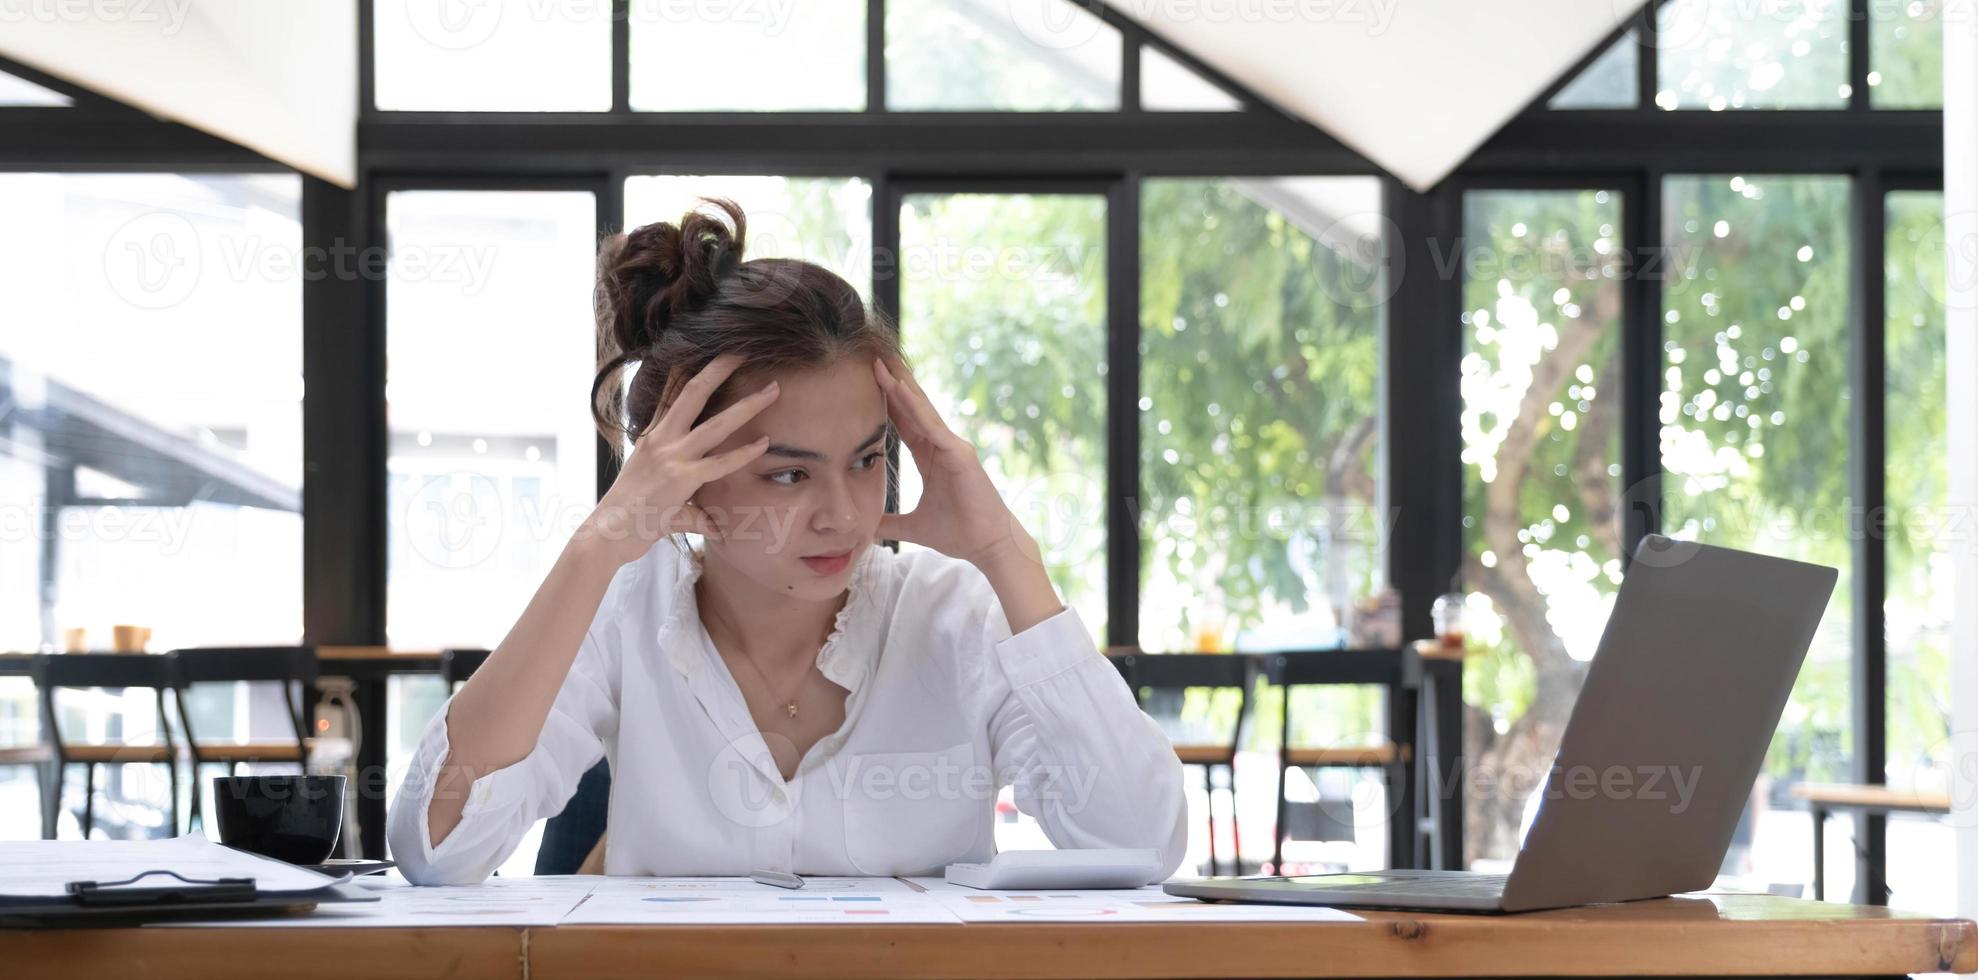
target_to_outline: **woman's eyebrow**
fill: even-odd
[[[814,450],[798,448],[772,442],[765,451],[763,455],[772,455],[795,459],[823,461],[827,458],[824,454]],[[860,453],[883,440],[889,428],[889,422],[882,421],[869,437],[852,451],[853,456]]]

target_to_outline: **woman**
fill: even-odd
[[[479,882],[505,860],[534,822],[560,811],[585,771],[605,757],[613,777],[601,870],[621,875],[744,875],[759,868],[818,875],[939,874],[948,862],[986,860],[993,852],[994,798],[1007,783],[1057,846],[1157,848],[1167,877],[1181,864],[1187,834],[1180,762],[1047,578],[1037,546],[1001,501],[971,446],[947,428],[902,360],[895,331],[839,276],[788,258],[741,261],[746,220],[732,202],[712,201],[728,219],[697,211],[605,242],[598,289],[602,367],[593,386],[593,413],[608,442],[635,441],[618,478],[571,540],[506,638],[426,728],[389,819],[390,850],[409,880],[425,885]],[[897,431],[924,479],[923,499],[911,514],[884,514],[887,433]],[[930,548],[899,554],[875,541],[904,540]],[[698,552],[670,538],[680,531],[704,536]],[[636,362],[622,410],[615,395]]]

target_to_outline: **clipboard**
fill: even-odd
[[[352,884],[353,876],[348,873],[318,889],[299,891],[259,892],[252,877],[191,878],[168,869],[151,869],[118,881],[68,881],[66,897],[19,903],[0,903],[0,928],[43,927],[125,927],[169,919],[256,917],[303,914],[326,902],[378,901],[380,897]],[[164,876],[176,882],[144,881],[155,876]]]

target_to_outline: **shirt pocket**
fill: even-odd
[[[879,876],[942,872],[946,864],[968,859],[994,795],[983,797],[977,791],[983,775],[976,773],[974,745],[966,741],[935,751],[858,754],[852,757],[853,770],[844,801],[845,848],[849,863],[861,874]]]

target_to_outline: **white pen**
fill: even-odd
[[[751,879],[762,884],[791,889],[801,888],[805,882],[800,876],[790,873],[772,870],[755,870],[750,873]]]

